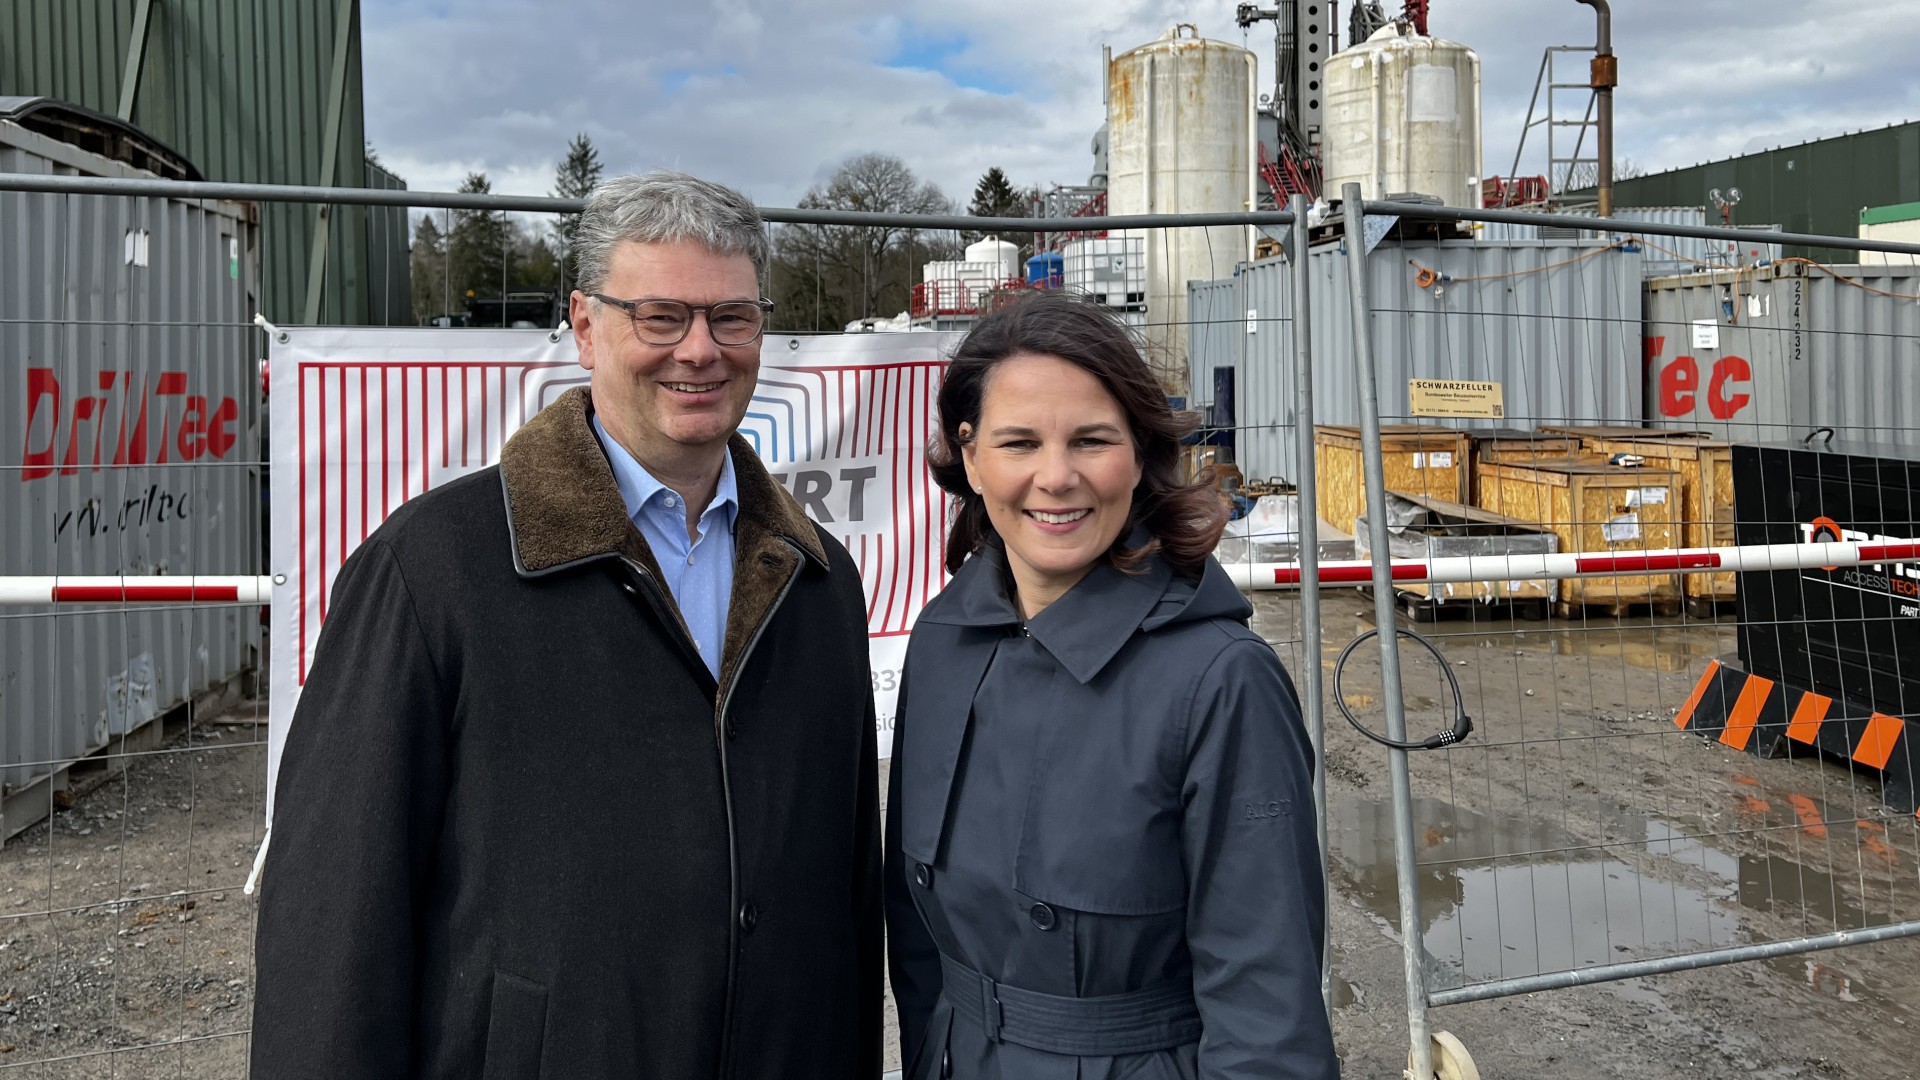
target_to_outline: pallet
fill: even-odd
[[[1621,603],[1586,603],[1566,600],[1556,601],[1553,607],[1555,617],[1564,620],[1602,618],[1617,619],[1638,616],[1665,618],[1677,617],[1682,609],[1682,602],[1677,596],[1649,601]]]
[[[1552,602],[1544,598],[1511,599],[1486,601],[1470,600],[1447,603],[1437,602],[1424,595],[1396,590],[1395,599],[1397,609],[1415,623],[1431,623],[1443,621],[1486,622],[1521,620],[1530,621],[1545,621],[1549,616]]]
[[[191,701],[180,702],[80,757],[60,763],[0,797],[0,840],[9,840],[47,819],[51,813],[70,808],[80,799],[121,774],[138,756],[158,749],[186,730],[189,718],[221,713],[253,691],[254,672],[245,669],[195,695]]]
[[[1699,621],[1729,620],[1735,617],[1737,609],[1736,601],[1709,595],[1688,594],[1685,598],[1684,608],[1689,618]]]

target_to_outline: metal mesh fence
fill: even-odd
[[[1026,274],[1023,225],[775,212],[774,325],[786,334],[955,329],[1034,288],[1071,287],[1100,297],[1133,327],[1170,393],[1202,416],[1187,461],[1209,467],[1236,515],[1217,556],[1255,592],[1255,624],[1296,676],[1320,745],[1332,904],[1328,991],[1350,1073],[1396,1072],[1432,1006],[1484,1061],[1516,1074],[1552,1068],[1555,1048],[1534,1033],[1587,1018],[1623,1036],[1583,1050],[1594,1070],[1682,1045],[1688,1022],[1719,1009],[1780,1017],[1780,1031],[1717,1032],[1705,1072],[1792,1046],[1869,1075],[1905,1068],[1897,1027],[1851,1039],[1846,1014],[1901,1019],[1915,990],[1910,947],[1855,942],[1913,932],[1920,895],[1920,824],[1914,817],[1913,562],[1677,574],[1675,565],[1579,577],[1518,570],[1452,582],[1405,579],[1380,598],[1349,563],[1562,555],[1601,557],[1823,541],[1871,543],[1915,536],[1920,439],[1903,367],[1920,349],[1920,268],[1911,254],[1846,266],[1784,259],[1756,245],[1689,266],[1683,236],[1570,225],[1513,214],[1498,239],[1437,209],[1378,207],[1353,218],[1293,223],[1278,215],[1075,223],[1057,276]],[[264,664],[257,606],[2,608],[7,843],[1,852],[0,1067],[45,1075],[244,1075],[251,993],[252,902],[239,893],[263,817],[263,706],[251,689]],[[7,382],[24,403],[0,420],[0,483],[11,488],[4,575],[262,573],[264,455],[246,206],[198,196],[0,192],[0,218],[22,242],[0,290]],[[437,285],[415,261],[384,322],[474,321],[444,265]],[[458,230],[460,213],[561,213],[554,200],[482,200],[368,213],[366,227]],[[1466,741],[1407,756],[1380,748],[1341,719],[1420,741],[1455,723],[1454,687],[1475,728]],[[1390,675],[1376,641],[1342,652],[1386,616],[1434,642],[1439,658],[1402,640]],[[1018,261],[976,271],[965,248],[994,228]],[[555,296],[518,313],[504,278],[498,324],[557,322]],[[1299,586],[1301,562],[1330,564],[1318,587]],[[1604,1006],[1576,984],[1619,979]],[[1686,970],[1742,957],[1759,966]],[[1737,243],[1673,225],[1693,241]]]

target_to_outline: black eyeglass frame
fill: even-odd
[[[752,300],[727,300],[705,305],[692,305],[673,298],[661,297],[643,297],[630,300],[623,300],[592,292],[590,298],[619,308],[626,312],[637,340],[654,347],[668,347],[680,344],[691,331],[694,314],[699,313],[707,317],[709,334],[721,347],[743,347],[763,338],[767,328],[766,317],[774,308],[774,302],[764,297]],[[650,341],[639,332],[637,307],[649,303],[671,303],[687,310],[688,318],[682,333],[671,341]],[[752,337],[740,342],[722,342],[714,335],[710,312],[714,308],[733,305],[750,305],[758,308],[762,316],[760,326]]]

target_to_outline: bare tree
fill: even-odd
[[[848,226],[787,225],[776,233],[777,264],[775,278],[781,326],[796,329],[836,329],[855,318],[889,315],[906,307],[918,260],[943,257],[955,248],[951,233],[934,234],[902,225]],[[901,159],[890,155],[866,154],[849,160],[824,184],[809,189],[799,202],[799,207],[907,214],[951,214],[954,206],[935,184],[921,181]]]

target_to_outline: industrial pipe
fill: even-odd
[[[1591,63],[1590,83],[1596,98],[1598,173],[1597,181],[1598,215],[1607,218],[1612,212],[1613,154],[1613,90],[1617,83],[1617,61],[1611,45],[1611,13],[1608,0],[1576,0],[1595,9],[1597,25],[1595,55]]]

